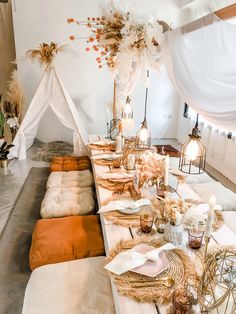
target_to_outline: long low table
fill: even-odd
[[[166,314],[167,307],[164,305],[153,303],[140,303],[131,298],[119,295],[116,286],[111,277],[110,276],[115,308],[117,314],[158,314]],[[110,250],[116,246],[121,240],[128,240],[133,239],[139,237],[137,234],[137,228],[129,228],[113,224],[112,222],[105,219],[104,215],[100,213],[100,216],[104,240],[106,255],[108,255]],[[98,165],[91,159],[94,177],[99,209],[104,202],[108,199],[112,197],[112,192],[108,190],[103,188],[97,184],[97,177],[101,174],[110,171],[110,167]],[[178,188],[178,193],[180,197],[186,198],[186,193],[188,193],[189,188],[187,184],[181,184]],[[100,139],[102,137],[94,135],[96,136],[90,136],[90,143]],[[101,151],[95,150],[90,150],[91,157],[100,153],[101,155]],[[224,232],[230,232],[229,228],[224,224]],[[221,237],[220,235],[213,241],[218,244]],[[157,233],[154,237],[162,236]],[[236,241],[234,243],[236,246]]]

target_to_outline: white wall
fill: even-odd
[[[71,34],[79,35],[77,26],[65,23],[68,17],[75,17],[83,20],[88,16],[101,16],[100,5],[105,2],[101,0],[88,0],[84,1],[72,0],[15,0],[15,8],[13,9],[16,50],[18,60],[23,56],[27,50],[37,47],[39,43],[54,41],[61,44],[70,44],[75,54],[69,53],[62,54],[57,57],[56,64],[59,73],[78,109],[83,111],[89,119],[87,121],[90,133],[105,133],[106,108],[112,98],[113,90],[112,76],[107,69],[98,69],[95,59],[96,54],[85,52],[85,41],[70,42],[68,38]],[[178,108],[178,96],[173,88],[163,68],[158,72],[151,71],[151,82],[148,105],[148,120],[153,137],[176,137],[176,120]],[[128,8],[142,15],[152,13],[159,18],[173,22],[175,18],[177,7],[172,10],[168,10],[168,5],[172,1],[142,0],[126,0]],[[50,111],[42,118],[38,133],[38,138],[44,141],[59,140],[67,140],[71,138],[70,132],[61,125]],[[35,92],[43,71],[39,65],[28,60],[19,63],[19,72],[25,89],[27,104],[29,104]],[[139,82],[134,93],[131,97],[133,101],[136,130],[143,118],[145,87],[143,82]],[[87,33],[82,29],[81,36]]]
[[[232,139],[227,138],[227,132],[223,131],[211,126],[205,121],[199,124],[200,134],[202,138],[203,143],[207,149],[207,163],[217,170],[230,180],[236,185],[236,169],[235,164],[236,148],[236,144],[235,133]],[[179,108],[178,124],[177,131],[177,138],[180,143],[183,143],[187,140],[189,132],[190,134],[195,123],[195,117],[189,118],[183,118],[184,106],[184,101],[181,100]]]

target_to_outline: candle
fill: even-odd
[[[211,233],[212,225],[214,216],[214,212],[216,201],[216,199],[214,195],[213,194],[210,198],[209,207],[208,215],[206,223],[206,227],[205,234],[206,237],[210,237]]]
[[[168,186],[169,176],[169,155],[167,155],[165,159],[165,166],[164,181],[164,185],[167,186]]]
[[[107,109],[107,123],[108,125],[110,121],[109,120],[109,109]]]

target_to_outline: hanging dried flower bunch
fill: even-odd
[[[121,57],[119,61],[119,55],[123,54],[123,53],[136,55],[144,52],[146,56],[155,52],[159,53],[160,45],[163,39],[163,32],[171,29],[167,23],[160,21],[146,22],[134,16],[128,12],[124,13],[115,8],[116,9],[111,10],[101,17],[89,17],[84,21],[77,20],[73,18],[68,18],[67,23],[75,23],[79,26],[85,26],[89,29],[90,33],[89,37],[83,38],[77,37],[73,35],[69,36],[71,40],[80,39],[85,39],[89,45],[86,49],[87,52],[93,50],[99,53],[96,59],[100,69],[106,64],[111,69],[115,68],[117,64],[121,63]]]
[[[33,60],[38,60],[40,64],[46,66],[50,65],[53,61],[55,56],[60,52],[64,51],[65,47],[64,45],[62,46],[58,46],[58,44],[53,42],[49,43],[51,44],[44,43],[40,44],[40,46],[36,49],[32,49],[27,51],[26,53],[26,57],[28,57]]]

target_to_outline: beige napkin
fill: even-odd
[[[151,203],[149,200],[145,199],[141,199],[136,201],[130,200],[122,200],[110,201],[107,205],[103,206],[99,209],[98,213],[107,212],[116,210],[129,209],[133,209],[146,205],[150,205]]]
[[[148,252],[144,254],[140,253],[134,251],[136,247],[132,248],[134,249],[128,250],[119,254],[109,263],[105,266],[105,270],[106,269],[116,274],[116,275],[120,275],[126,272],[142,265],[148,261],[149,260],[154,262],[158,260],[160,257],[159,258],[159,253],[164,250],[170,250],[175,248],[174,244],[168,243],[159,248]]]

